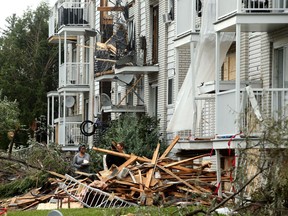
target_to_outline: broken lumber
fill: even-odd
[[[151,159],[151,164],[155,166],[154,167],[149,169],[149,170],[146,175],[145,189],[149,188],[150,187],[150,183],[152,178],[152,176],[154,173],[156,162],[157,160],[160,147],[160,145],[158,142],[156,149],[153,154],[152,161]]]
[[[133,155],[131,155],[127,154],[114,151],[100,148],[95,147],[91,148],[96,151],[104,153],[113,155],[126,158],[126,159],[130,159]],[[136,160],[142,162],[149,162],[152,160],[146,159],[142,157],[137,156]]]
[[[173,140],[166,150],[164,152],[160,157],[159,159],[164,159],[169,153],[178,141],[178,140],[181,138],[177,135]]]
[[[210,156],[210,153],[205,154],[201,155],[186,159],[172,163],[168,164],[164,166],[165,168],[170,167],[177,165],[178,165],[191,161],[201,158],[208,156]]]

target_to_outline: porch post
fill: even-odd
[[[219,149],[215,149],[216,157],[216,165],[217,175],[217,179],[218,195],[220,197],[222,197],[222,189],[221,174],[221,158],[220,151]]]
[[[235,96],[235,118],[236,120],[235,133],[238,133],[239,131],[239,120],[240,122],[239,116],[241,108],[240,107],[240,82],[241,64],[241,24],[236,24],[236,70],[235,91],[236,89]]]

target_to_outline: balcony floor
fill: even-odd
[[[288,13],[266,13],[268,12],[263,13],[257,12],[259,13],[235,13],[223,18],[219,20],[214,23],[215,31],[228,32],[235,32],[236,30],[236,26],[237,24],[241,24],[241,31],[244,32],[269,32],[288,26]]]

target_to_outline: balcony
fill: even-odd
[[[288,25],[288,0],[230,0],[228,5],[226,0],[218,0],[216,4],[216,15],[215,30],[218,31],[236,32],[236,24],[241,24],[241,31],[246,32],[270,32],[286,26]]]
[[[91,2],[66,2],[62,0],[59,0],[50,11],[49,24],[49,38],[55,35],[56,34],[60,34],[62,30],[66,30],[72,34],[70,35],[76,35],[85,33],[85,29],[90,28],[91,18]]]
[[[175,45],[176,47],[181,46],[185,44],[189,44],[192,41],[198,41],[199,39],[199,35],[201,19],[201,11],[200,13],[201,8],[200,1],[196,0],[179,0],[177,1],[176,10],[177,10],[176,15],[177,13],[176,20],[176,32]]]
[[[235,101],[235,97],[236,91],[234,90],[219,93],[218,98],[216,118],[216,134],[234,134],[238,131],[235,130],[238,121],[240,125],[240,130],[247,131],[258,134],[262,132],[261,121],[258,120],[274,119],[278,120],[288,116],[288,89],[272,88],[270,89],[253,89],[253,97],[248,96],[242,88],[241,95],[241,108],[240,113],[236,113]]]
[[[88,137],[84,136],[81,132],[80,130],[80,126],[81,122],[66,122],[60,121],[59,124],[58,133],[56,136],[58,139],[58,144],[66,148],[73,147],[71,148],[79,146],[79,144],[83,143],[87,143],[87,141]]]
[[[76,86],[74,87],[81,85],[89,85],[89,63],[80,63],[68,62],[61,65],[60,64],[59,71],[59,88],[69,86],[71,87]]]

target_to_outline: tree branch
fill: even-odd
[[[260,174],[265,170],[269,168],[267,167],[268,168],[264,168],[262,169],[258,172],[248,181],[236,192],[225,199],[213,208],[212,209],[207,211],[207,214],[209,214],[213,212],[221,206],[223,205],[231,199],[237,195],[247,186]]]

